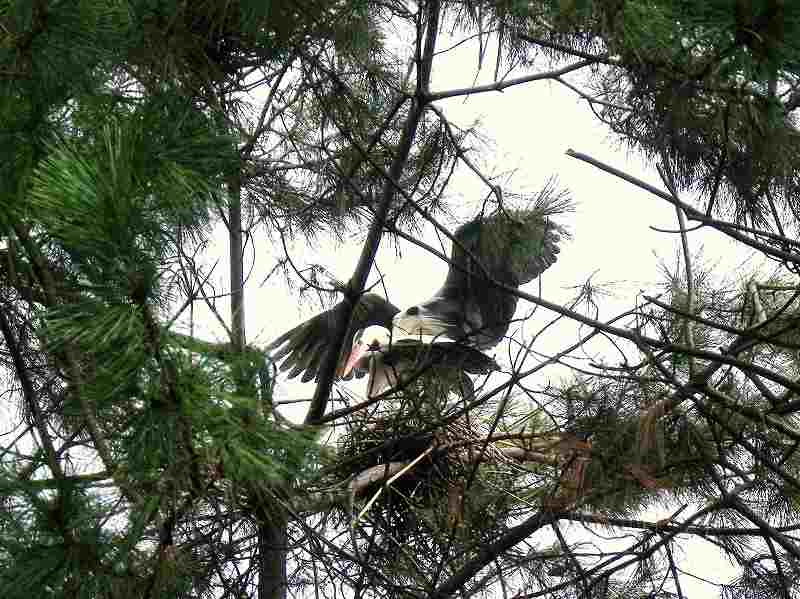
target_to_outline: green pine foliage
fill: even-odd
[[[175,596],[193,592],[208,566],[178,545],[185,537],[177,529],[218,505],[276,504],[315,463],[315,432],[289,432],[269,418],[270,387],[265,355],[253,349],[246,357],[203,344],[187,346],[164,326],[175,307],[168,266],[187,241],[207,239],[224,198],[224,182],[242,166],[235,138],[206,107],[199,92],[237,71],[227,39],[259,46],[253,52],[281,55],[300,20],[293,7],[274,5],[268,15],[264,3],[210,3],[201,11],[171,2],[83,2],[76,6],[55,2],[5,2],[0,9],[0,142],[2,157],[0,192],[0,245],[3,255],[3,330],[4,370],[13,364],[17,376],[4,379],[4,390],[41,444],[31,446],[29,459],[15,460],[4,452],[0,522],[0,592],[3,596],[82,597]],[[259,24],[270,18],[276,29],[265,31]],[[25,303],[14,290],[24,290]],[[268,391],[261,397],[256,383]]]
[[[699,3],[666,1],[662,2],[575,2],[583,9],[560,13],[569,27],[563,34],[569,44],[574,31],[590,32],[603,42],[608,56],[628,74],[624,80],[617,77],[613,68],[597,83],[610,103],[599,108],[599,116],[617,132],[624,144],[643,150],[651,159],[666,156],[674,166],[679,187],[704,193],[708,213],[733,216],[737,222],[751,222],[780,229],[782,211],[797,211],[795,182],[797,139],[794,111],[798,97],[792,91],[798,70],[800,9],[796,3],[777,1],[724,0]]]
[[[798,273],[797,130],[800,7],[780,0],[592,0],[388,3],[350,1],[0,0],[0,596],[71,598],[350,596],[682,597],[679,548],[684,536],[711,540],[739,571],[718,588],[721,597],[790,597],[797,591],[800,552],[792,534],[800,518]],[[773,259],[773,271],[743,270],[724,277],[687,252],[661,274],[662,286],[634,298],[622,316],[600,321],[602,289],[583,283],[574,301],[562,307],[523,290],[518,301],[529,309],[493,358],[473,348],[413,350],[412,362],[422,368],[384,398],[363,398],[336,386],[320,419],[301,425],[286,420],[286,406],[302,406],[307,395],[276,400],[282,381],[266,351],[248,343],[233,300],[231,315],[221,314],[222,298],[241,299],[254,239],[276,241],[280,268],[324,294],[289,243],[363,239],[365,229],[417,242],[423,224],[462,206],[448,185],[463,171],[477,175],[485,194],[455,236],[464,251],[484,256],[476,293],[503,299],[492,272],[524,285],[553,263],[567,235],[555,220],[573,207],[550,183],[538,194],[520,196],[483,171],[470,144],[481,135],[446,120],[447,101],[468,91],[433,89],[426,67],[476,39],[476,69],[494,71],[497,90],[534,71],[585,63],[586,93],[568,72],[548,77],[577,91],[626,146],[659,163],[666,187],[698,195],[684,214]],[[194,305],[206,306],[229,338],[217,343],[194,335]],[[229,232],[230,270],[206,267],[220,230]],[[555,354],[539,342],[568,321],[576,325]],[[629,540],[623,550],[606,544],[603,536]],[[336,282],[352,301],[363,289]],[[664,521],[650,518],[657,507],[672,515]],[[593,345],[602,338],[611,360]],[[559,315],[541,325],[545,309]]]

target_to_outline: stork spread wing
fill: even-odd
[[[391,330],[398,330],[407,336],[420,335],[439,336],[464,343],[481,350],[493,347],[505,337],[517,306],[517,298],[495,283],[516,287],[534,279],[555,262],[562,228],[549,221],[546,207],[523,210],[505,210],[488,217],[479,217],[460,227],[455,233],[449,272],[442,288],[429,300],[411,307],[401,313],[397,307],[378,295],[365,293],[359,301],[339,359],[340,368],[344,365],[350,353],[355,332],[371,325],[379,325]],[[267,346],[267,350],[278,350],[272,357],[277,361],[283,360],[281,371],[291,370],[287,378],[294,378],[303,372],[302,381],[306,382],[316,378],[321,360],[332,341],[331,337],[336,324],[345,310],[345,303],[339,303],[331,309],[316,316],[284,334]]]
[[[383,363],[390,366],[397,362],[409,361],[416,366],[426,366],[430,365],[435,367],[454,368],[472,374],[486,374],[501,369],[494,359],[472,347],[461,343],[449,341],[440,341],[428,344],[411,339],[401,339],[393,344],[389,350],[383,354]]]
[[[317,378],[319,365],[332,341],[332,334],[339,319],[343,317],[345,306],[344,302],[340,302],[332,308],[304,322],[277,338],[266,347],[267,352],[280,348],[272,357],[276,362],[283,360],[279,370],[284,371],[291,369],[288,375],[290,379],[303,373],[302,382],[307,382]],[[379,295],[368,293],[362,295],[355,309],[352,322],[347,334],[339,362],[340,367],[345,363],[350,352],[355,332],[371,325],[380,325],[391,329],[393,316],[399,312],[398,308]],[[359,375],[363,376],[364,372],[359,370]]]
[[[461,226],[454,235],[456,242],[452,250],[449,272],[443,286],[432,299],[411,308],[398,316],[398,320],[404,320],[407,314],[435,314],[442,321],[441,332],[454,339],[462,338],[480,349],[488,349],[500,342],[506,334],[516,309],[518,298],[492,283],[492,279],[508,286],[517,287],[534,279],[555,262],[559,251],[558,244],[563,231],[538,209],[501,212],[489,217],[479,217]]]

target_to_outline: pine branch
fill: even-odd
[[[111,454],[110,449],[97,421],[93,409],[85,396],[80,368],[72,352],[68,348],[59,356],[65,363],[75,386],[76,391],[87,426],[95,447],[108,472],[116,472],[117,466]],[[36,269],[49,307],[53,307],[59,304],[56,288],[53,277],[44,258],[31,240],[25,227],[15,221],[12,225],[15,233]],[[121,486],[133,501],[136,496],[135,492],[125,484]]]
[[[681,534],[689,534],[701,537],[745,537],[752,536],[756,537],[763,536],[765,531],[761,528],[719,527],[700,525],[693,525],[685,527],[665,521],[652,522],[643,520],[620,518],[598,514],[574,512],[562,512],[558,514],[559,519],[565,519],[575,522],[580,522],[618,528],[630,528],[646,530],[659,533],[664,532],[673,533],[679,530]],[[789,533],[800,531],[800,524],[775,528],[778,533]]]
[[[436,38],[438,34],[440,5],[438,0],[432,0],[427,8],[426,35],[424,49],[417,58],[417,70],[418,74],[416,91],[409,114],[406,120],[401,138],[379,201],[356,268],[345,293],[346,308],[332,333],[332,342],[319,368],[319,380],[311,405],[305,419],[306,424],[316,425],[324,414],[332,386],[338,361],[357,301],[363,291],[379,245],[387,215],[395,194],[394,188],[400,178],[412,145],[419,124],[423,115],[429,94],[429,85]]]
[[[732,223],[717,220],[709,217],[671,195],[658,189],[635,177],[582,153],[576,152],[570,149],[566,151],[567,155],[581,160],[647,191],[683,210],[690,220],[697,221],[712,227],[730,237],[769,256],[794,264],[800,265],[800,255],[791,253],[756,241],[738,232],[740,227]],[[778,236],[778,240],[783,244],[793,244],[790,239]]]
[[[44,448],[49,468],[55,477],[59,480],[63,480],[65,475],[54,446],[52,442],[52,438],[47,426],[47,421],[43,413],[31,381],[28,375],[28,368],[20,349],[10,323],[6,316],[6,309],[0,305],[0,327],[6,346],[10,352],[17,376],[21,383],[26,404],[33,415],[35,424],[39,434],[39,439]]]
[[[510,87],[532,82],[544,80],[557,79],[562,76],[569,73],[574,72],[596,63],[598,61],[591,59],[587,59],[552,71],[542,73],[538,73],[513,79],[498,81],[491,84],[431,93],[427,99],[431,102],[459,96],[467,96],[494,91],[501,92]]]

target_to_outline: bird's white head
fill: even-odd
[[[389,347],[391,339],[391,332],[383,326],[376,325],[372,325],[357,332],[354,337],[353,344],[349,357],[342,371],[342,376],[347,376],[354,368],[362,366],[365,360],[369,360],[372,356],[385,350]]]

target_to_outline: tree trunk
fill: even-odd
[[[286,549],[287,545],[286,528],[286,519],[273,513],[270,521],[260,520],[258,529],[259,553],[258,557],[260,574],[258,592],[258,599],[285,599],[287,587],[286,582]]]
[[[258,599],[284,599],[286,595],[286,523],[285,517],[278,517],[273,511],[268,518],[258,517],[258,549],[259,575]],[[236,350],[242,352],[246,344],[244,295],[241,191],[240,181],[234,176],[228,182],[229,222],[231,317],[232,325],[231,329],[232,337],[231,341]],[[244,386],[247,382],[239,381],[239,385]],[[252,390],[240,389],[245,393]]]
[[[230,275],[231,312],[232,324],[232,337],[231,342],[237,351],[242,351],[246,343],[245,326],[245,318],[243,288],[243,254],[242,231],[241,194],[240,181],[235,177],[231,177],[228,186],[229,216]]]

